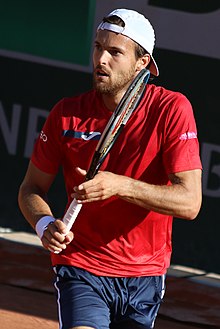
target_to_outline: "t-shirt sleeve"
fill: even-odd
[[[61,164],[62,155],[61,154],[61,141],[62,133],[61,116],[62,106],[63,100],[59,101],[53,108],[49,114],[45,123],[36,141],[31,158],[31,160],[36,167],[41,170],[49,174],[56,174],[58,171]]]
[[[192,107],[188,99],[182,94],[178,94],[178,97],[174,99],[169,108],[168,114],[166,120],[166,127],[164,136],[163,153],[163,159],[167,174],[184,171],[196,169],[202,169],[202,167],[199,152],[199,144],[197,136],[197,129]]]

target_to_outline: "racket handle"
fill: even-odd
[[[76,217],[77,219],[78,214],[80,211],[81,210],[82,204],[77,203],[76,199],[73,199],[66,212],[62,220],[66,226],[67,228],[67,233],[71,230],[72,226],[74,224]],[[58,254],[61,252],[56,251],[53,253]]]
[[[69,232],[77,217],[79,212],[80,212],[82,205],[77,202],[76,199],[73,199],[63,218],[63,221],[64,223],[67,227],[68,232]]]

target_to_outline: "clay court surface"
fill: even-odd
[[[0,233],[0,258],[1,262],[0,281],[0,329],[58,329],[56,310],[56,305],[52,283],[53,278],[53,274],[50,268],[50,261],[49,254],[39,244],[38,238],[31,234],[23,233],[15,233]],[[155,329],[173,329],[220,328],[220,276],[214,274],[176,266],[172,266],[168,273],[167,282],[167,291],[155,325]]]

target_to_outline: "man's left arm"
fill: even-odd
[[[201,173],[201,169],[197,169],[170,174],[169,177],[171,185],[156,185],[150,184],[124,176],[102,171],[97,174],[92,180],[85,182],[74,188],[74,192],[72,196],[76,198],[79,203],[84,203],[102,200],[104,200],[112,196],[116,196],[129,202],[133,203],[142,207],[159,213],[166,214],[176,217],[192,220],[196,217],[200,209],[202,200]],[[86,172],[79,168],[78,167],[78,172],[84,176]]]

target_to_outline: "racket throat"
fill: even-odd
[[[86,181],[90,180],[91,179],[95,176],[99,169],[101,165],[104,160],[105,159],[101,159],[100,161],[100,153],[97,151],[96,150],[93,156],[92,161],[87,172],[86,177]]]

